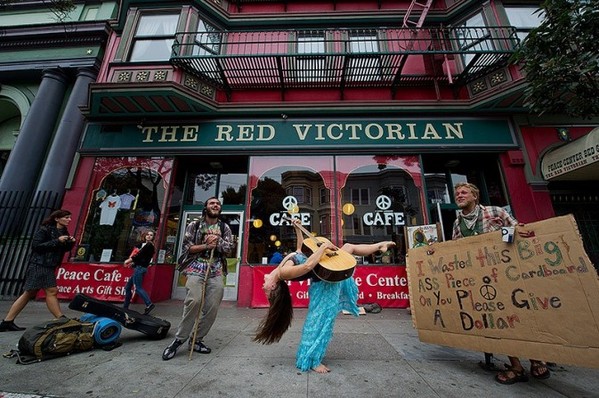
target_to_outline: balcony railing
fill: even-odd
[[[388,87],[395,90],[400,86],[419,84],[430,82],[466,83],[504,66],[519,43],[514,27],[454,27],[409,29],[404,28],[311,30],[182,32],[177,34],[170,62],[207,83],[226,90],[235,90],[257,88],[299,88],[338,87],[342,89],[349,87]]]

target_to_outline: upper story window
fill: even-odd
[[[193,55],[216,55],[220,53],[220,45],[221,47],[220,35],[215,27],[204,21],[200,20],[197,29],[198,33],[195,39],[195,45],[193,48]]]
[[[539,7],[527,7],[505,6],[505,11],[510,25],[516,27],[518,37],[520,41],[524,40],[531,30],[539,26],[542,22],[545,16],[543,12],[537,12]]]
[[[466,52],[481,51],[489,51],[493,50],[493,45],[491,39],[491,32],[486,28],[486,24],[482,13],[478,13],[468,19],[457,28],[456,32],[459,49]],[[476,54],[470,53],[462,54],[465,68],[474,59]]]
[[[381,70],[380,67],[380,60],[378,55],[373,55],[379,52],[379,45],[376,34],[365,33],[358,35],[353,35],[349,37],[349,52],[353,54],[360,54],[359,56],[355,56],[350,59],[350,66],[349,75],[353,81],[376,81],[380,79]],[[368,54],[374,54],[369,57]]]
[[[175,36],[179,14],[151,14],[141,15],[134,35],[130,61],[166,61],[170,58]]]
[[[325,60],[324,56],[325,52],[325,41],[323,35],[316,35],[306,33],[308,34],[300,34],[297,39],[297,52],[298,56],[297,61],[297,75],[298,81],[310,81],[319,80],[322,76],[325,69]]]

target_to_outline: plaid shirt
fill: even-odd
[[[481,208],[482,216],[482,233],[488,233],[499,229],[504,226],[515,226],[519,223],[510,214],[501,207],[493,206],[487,206],[477,205]],[[452,239],[456,239],[464,237],[460,229],[460,224],[462,221],[462,212],[460,211],[453,225]]]
[[[212,259],[209,250],[202,253],[196,253],[192,254],[195,258],[183,272],[187,275],[198,275],[203,278],[208,269],[210,273],[209,277],[221,276],[223,273],[226,274],[225,267],[221,254],[230,252],[234,244],[230,227],[225,222],[223,225],[223,236],[221,236],[220,226],[218,224],[209,225],[203,220],[191,222],[186,228],[183,243],[182,253],[187,253],[191,246],[204,243],[207,235],[212,234],[219,236],[217,247],[212,254]]]

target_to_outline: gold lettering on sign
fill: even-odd
[[[142,130],[142,134],[146,135],[145,136],[144,140],[141,142],[153,142],[152,135],[157,132],[158,128],[157,126],[151,126],[149,127],[143,127]]]
[[[293,124],[289,126],[295,133],[300,142],[308,141],[312,142],[341,141],[366,141],[389,142],[412,140],[464,140],[463,123],[440,123],[436,126],[432,123],[383,123],[354,123],[321,123]],[[204,127],[202,131],[204,141],[212,138],[214,142],[260,142],[273,141],[277,133],[277,128],[283,128],[275,124],[234,124],[217,124],[213,127]],[[143,143],[151,143],[198,142],[200,137],[200,125],[171,125],[167,126],[150,126],[140,127]]]
[[[182,126],[183,130],[183,136],[181,139],[182,142],[193,142],[197,141],[198,137],[199,126],[195,125],[196,126]]]
[[[177,142],[176,134],[178,126],[163,126],[162,128],[161,126],[161,131],[162,135],[158,142]]]

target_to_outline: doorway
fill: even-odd
[[[232,251],[228,254],[227,259],[228,274],[225,280],[224,296],[222,300],[229,301],[236,301],[238,296],[238,289],[239,267],[241,256],[241,246],[243,230],[244,215],[244,211],[227,211],[223,210],[221,214],[221,220],[228,224],[231,229],[233,238],[234,245]],[[201,211],[184,211],[183,216],[183,221],[180,225],[177,259],[180,255],[185,228],[190,222],[201,218]],[[185,286],[186,276],[176,271],[174,281],[172,298],[183,300],[186,294]]]

